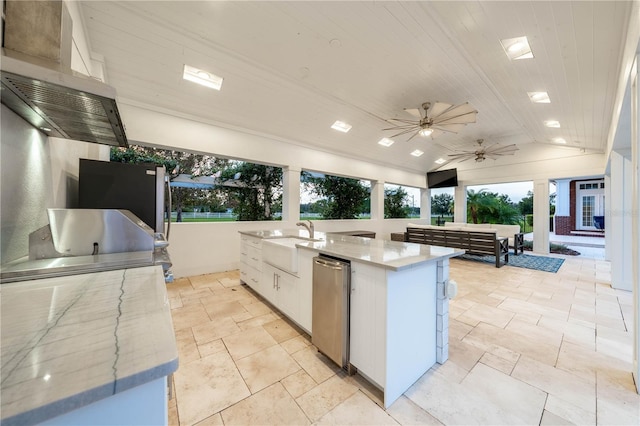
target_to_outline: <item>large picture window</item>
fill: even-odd
[[[351,178],[328,175],[316,172],[302,171],[301,176],[301,192],[300,213],[301,219],[370,219],[370,196],[371,186],[369,181]]]
[[[416,188],[384,183],[384,218],[420,218],[420,189]]]
[[[133,163],[153,163],[159,165],[164,165],[170,178],[171,192],[171,211],[172,221],[181,222],[202,222],[280,220],[282,211],[282,169],[278,167],[215,157],[210,155],[145,147],[132,145],[128,148],[111,148],[110,161]]]

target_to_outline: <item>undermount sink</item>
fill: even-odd
[[[263,261],[271,265],[292,273],[297,273],[298,269],[298,260],[296,244],[309,241],[318,241],[320,240],[301,237],[285,237],[283,238],[263,239],[262,254]]]

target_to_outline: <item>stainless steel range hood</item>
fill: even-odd
[[[2,56],[0,60],[1,82],[1,102],[34,126],[50,136],[117,146],[129,146],[115,100],[116,93],[115,89],[95,79],[73,73],[70,68],[71,48],[71,19],[63,1],[6,1],[5,26]]]

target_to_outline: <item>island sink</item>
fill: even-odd
[[[297,237],[285,237],[283,238],[263,239],[263,251],[262,253],[263,261],[275,267],[294,274],[298,272],[298,253],[296,245],[297,244],[308,241],[317,241],[319,240]]]

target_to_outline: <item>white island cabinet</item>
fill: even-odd
[[[295,244],[297,255],[297,272],[290,274],[262,261],[260,287],[254,287],[250,281],[251,269],[241,253],[241,272],[245,268],[241,279],[309,333],[312,329],[312,301],[313,257],[323,254],[351,262],[350,321],[350,362],[362,376],[383,390],[386,409],[432,366],[446,361],[448,356],[448,299],[445,291],[449,272],[449,258],[463,254],[463,250],[326,233],[316,233],[316,241],[303,241]],[[297,231],[262,231],[241,233],[245,248],[245,237],[260,239],[280,238],[299,235]],[[263,249],[271,244],[264,243]]]

